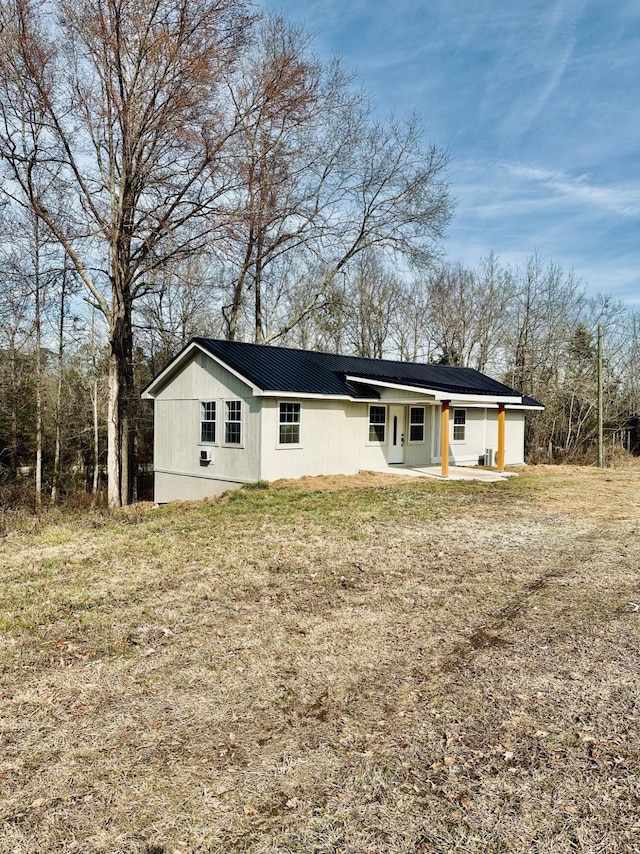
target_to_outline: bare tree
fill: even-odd
[[[437,362],[448,365],[468,365],[471,359],[473,349],[476,343],[475,334],[474,274],[459,264],[454,266],[444,266],[431,277],[427,286],[429,313],[429,326],[433,341],[438,353]]]
[[[403,295],[399,309],[393,321],[391,334],[394,350],[400,360],[428,362],[432,360],[433,343],[429,331],[429,299],[422,277],[414,276],[405,285]]]
[[[511,384],[523,392],[534,396],[557,379],[562,368],[564,352],[573,330],[581,318],[585,305],[584,287],[580,281],[576,280],[572,272],[565,272],[560,265],[550,262],[546,264],[539,255],[535,254],[528,259],[526,266],[513,272],[515,286],[509,319],[508,358]]]
[[[474,276],[475,298],[477,312],[475,322],[477,329],[472,367],[484,373],[491,368],[495,371],[503,366],[504,356],[508,341],[509,310],[514,296],[514,283],[510,270],[503,268],[492,251],[489,255],[480,259],[479,267]]]
[[[33,374],[29,356],[33,327],[33,296],[30,282],[20,268],[14,247],[9,247],[5,244],[0,259],[0,271],[4,286],[0,291],[0,413],[0,464],[8,469],[11,477],[16,478],[22,450],[19,433],[24,409],[30,405],[25,379],[27,365]]]
[[[312,313],[325,311],[339,282],[338,277],[362,251],[384,249],[399,256],[432,261],[436,242],[440,238],[452,212],[446,182],[447,154],[435,146],[424,147],[417,118],[397,122],[376,120],[366,99],[354,90],[337,62],[323,68],[309,52],[307,37],[298,29],[273,18],[266,23],[258,51],[243,68],[240,83],[232,82],[242,134],[237,137],[241,184],[238,195],[238,212],[229,257],[237,259],[224,312],[230,339],[243,334],[264,343],[282,338]],[[298,279],[294,274],[313,269],[316,283],[311,287],[307,274]]]
[[[350,272],[345,278],[345,286],[342,303],[342,323],[349,352],[368,358],[383,358],[393,347],[392,330],[404,307],[405,288],[401,279],[392,272],[379,253],[371,250],[357,256]]]
[[[18,418],[21,401],[13,400],[11,410],[13,457],[17,447],[18,421],[21,421],[21,432],[32,437],[33,442],[29,452],[29,466],[35,473],[35,503],[37,508],[41,507],[43,488],[44,422],[47,325],[50,312],[56,301],[56,283],[59,261],[46,226],[29,210],[9,206],[3,212],[0,233],[3,244],[1,265],[4,288],[0,312],[4,319],[0,327],[8,337],[8,352],[12,354],[9,388],[16,388],[18,359],[18,350],[30,363],[31,384],[33,393],[31,423],[28,428],[24,420]],[[16,460],[12,464],[14,478]]]
[[[128,408],[134,392],[132,358],[132,312],[135,301],[153,284],[154,272],[188,251],[204,236],[201,230],[184,226],[211,209],[227,188],[220,162],[233,125],[218,98],[219,86],[247,36],[247,20],[241,0],[138,0],[129,3],[122,0],[6,0],[0,6],[0,154],[8,170],[4,190],[33,210],[65,249],[92,302],[108,321],[110,354],[108,435],[109,502],[113,507],[127,502],[131,493],[128,463],[130,443]],[[64,192],[65,208],[54,203],[51,188]]]
[[[65,256],[56,277],[57,292],[56,297],[57,311],[56,324],[56,362],[54,412],[54,446],[50,501],[51,505],[55,505],[59,500],[62,469],[64,402],[65,355],[67,340],[67,326],[69,322],[69,304],[71,296],[78,291],[69,259]]]
[[[543,401],[547,407],[543,416],[526,420],[525,443],[532,453],[551,457],[557,444],[553,421],[554,402],[564,385],[568,363],[567,352],[579,323],[583,320],[586,304],[584,288],[571,271],[565,272],[560,265],[550,262],[546,263],[537,253],[529,258],[525,267],[511,271],[514,286],[508,320],[508,334],[506,339],[504,380],[523,393]]]
[[[303,242],[310,227],[316,202],[308,180],[309,171],[314,167],[317,151],[311,132],[318,122],[325,121],[343,79],[336,73],[324,80],[320,64],[308,56],[308,39],[299,27],[285,23],[282,18],[274,17],[263,20],[258,41],[239,68],[237,75],[229,76],[229,89],[241,131],[235,138],[238,167],[238,191],[234,225],[229,235],[227,258],[232,272],[229,304],[223,307],[228,337],[232,340],[238,336],[240,323],[247,301],[253,326],[252,337],[258,342],[265,341],[263,291],[270,266],[274,266],[283,252]]]
[[[495,256],[491,254],[480,260],[479,270],[467,270],[460,264],[444,266],[429,279],[427,285],[427,313],[429,330],[437,360],[445,364],[470,366],[484,373],[493,361],[494,367],[501,351],[506,345],[507,312],[511,302],[513,289],[509,272],[501,268]]]
[[[138,341],[143,348],[149,361],[149,368],[152,375],[156,373],[187,344],[190,339],[197,335],[223,336],[223,325],[220,310],[210,284],[212,274],[203,255],[195,254],[168,269],[160,271],[156,279],[156,287],[140,300],[135,318],[135,329]]]

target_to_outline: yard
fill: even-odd
[[[215,502],[165,506],[138,505],[118,513],[37,519],[0,515],[0,668],[0,852],[139,852],[149,854],[304,852],[308,854],[425,854],[451,852],[640,852],[640,466],[608,470],[532,467],[505,483],[441,482],[380,475],[307,480],[238,491]]]

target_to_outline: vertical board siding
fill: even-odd
[[[204,354],[199,353],[158,392],[155,402],[154,468],[156,472],[156,501],[163,501],[188,497],[190,480],[192,487],[191,497],[220,494],[220,481],[226,481],[230,484],[259,480],[260,426],[260,401],[253,397],[248,386]],[[224,425],[224,400],[242,400],[242,447],[224,447],[222,442]],[[204,400],[215,400],[217,404],[217,442],[213,445],[200,443],[200,402]],[[207,465],[200,465],[200,450],[204,447],[212,447],[213,461]]]

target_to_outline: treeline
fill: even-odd
[[[547,408],[526,418],[526,454],[529,462],[595,462],[597,438],[597,326],[604,330],[604,405],[606,458],[610,461],[618,448],[638,453],[640,316],[605,296],[592,297],[570,273],[534,254],[522,269],[503,265],[491,254],[472,269],[442,264],[423,278],[396,272],[379,253],[368,252],[326,293],[321,306],[307,313],[275,340],[275,344],[381,358],[395,358],[474,367],[543,402]],[[85,492],[100,501],[106,485],[106,431],[109,356],[105,327],[97,323],[97,313],[78,302],[76,284],[65,269],[40,278],[40,295],[35,288],[33,271],[14,269],[14,278],[1,303],[0,396],[0,474],[6,500],[55,502],[61,497]],[[161,288],[144,296],[134,317],[135,342],[133,367],[135,398],[130,401],[136,468],[131,474],[135,497],[150,498],[153,429],[151,405],[138,399],[141,388],[195,335],[227,337],[224,290],[210,286],[213,275],[202,258],[165,279]],[[249,323],[241,329],[244,339],[253,340]]]
[[[532,459],[590,459],[595,431],[595,330],[600,322],[606,331],[606,412],[609,440],[632,442],[636,411],[637,318],[606,298],[591,299],[569,273],[534,256],[524,269],[510,269],[489,256],[474,271],[442,262],[442,240],[452,213],[445,149],[425,143],[419,120],[382,118],[336,60],[325,64],[314,55],[308,35],[281,18],[257,18],[241,0],[0,0],[0,273],[0,480],[12,488],[27,483],[37,502],[54,500],[80,483],[96,496],[106,483],[109,504],[117,507],[136,497],[140,466],[150,463],[151,414],[138,398],[141,387],[195,334],[388,357],[473,365],[544,401],[548,410],[528,423],[527,446]]]

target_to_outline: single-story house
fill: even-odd
[[[542,405],[473,369],[345,356],[230,341],[195,338],[147,385],[142,398],[154,399],[155,419],[154,451],[155,501],[210,497],[246,483],[321,474],[349,474],[392,466],[439,466],[446,478],[449,465],[516,465],[524,463],[524,414],[527,409],[542,409]]]

